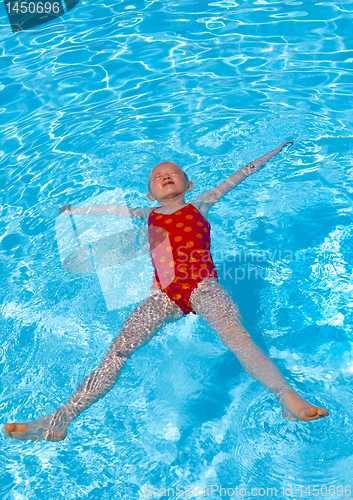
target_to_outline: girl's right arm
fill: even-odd
[[[113,214],[121,217],[134,218],[138,218],[147,222],[149,214],[153,210],[150,207],[146,208],[131,208],[126,205],[119,206],[111,204],[112,205],[95,205],[87,207],[72,207],[69,203],[59,208],[59,213],[77,214],[96,215],[102,215]]]

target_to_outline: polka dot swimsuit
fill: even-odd
[[[153,279],[153,287],[161,290],[187,314],[191,312],[196,314],[190,304],[190,296],[201,280],[212,277],[218,281],[216,269],[213,262],[210,250],[210,225],[200,212],[189,202],[185,207],[172,214],[167,215],[151,212],[148,221],[148,231],[152,261],[155,271]]]

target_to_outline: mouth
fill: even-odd
[[[166,185],[170,184],[174,184],[174,182],[172,181],[166,181],[168,182],[164,183],[162,187],[164,187]]]

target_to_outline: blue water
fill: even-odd
[[[10,441],[2,435],[0,450],[0,499],[88,499],[190,498],[195,487],[199,498],[208,498],[207,489],[214,485],[227,489],[222,498],[251,498],[251,488],[260,496],[272,497],[266,488],[277,488],[277,497],[283,497],[283,487],[288,488],[286,498],[347,498],[351,496],[353,460],[351,438],[353,430],[352,276],[353,74],[352,1],[199,1],[85,0],[59,20],[13,35],[3,4],[0,8],[0,39],[1,284],[0,403],[1,423],[39,418],[65,402],[86,374],[97,366],[133,305],[108,312],[96,275],[69,274],[62,269],[54,230],[59,206],[69,202],[75,204],[118,187],[124,191],[130,206],[150,206],[145,189],[151,167],[164,159],[172,159],[184,169],[195,184],[194,195],[212,187],[246,163],[266,153],[285,140],[295,139],[296,145],[276,158],[210,209],[213,251],[220,278],[238,303],[247,329],[303,397],[328,408],[331,417],[307,424],[284,420],[274,397],[246,374],[237,361],[202,320],[192,314],[167,327],[129,360],[115,389],[72,423],[66,440],[59,443]],[[179,493],[164,494],[161,489],[179,486]],[[240,263],[231,262],[234,254],[242,256]],[[220,490],[213,489],[213,497],[220,497]]]

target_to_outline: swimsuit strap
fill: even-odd
[[[150,213],[149,216],[150,217],[157,208],[160,208],[158,207],[154,207]]]

